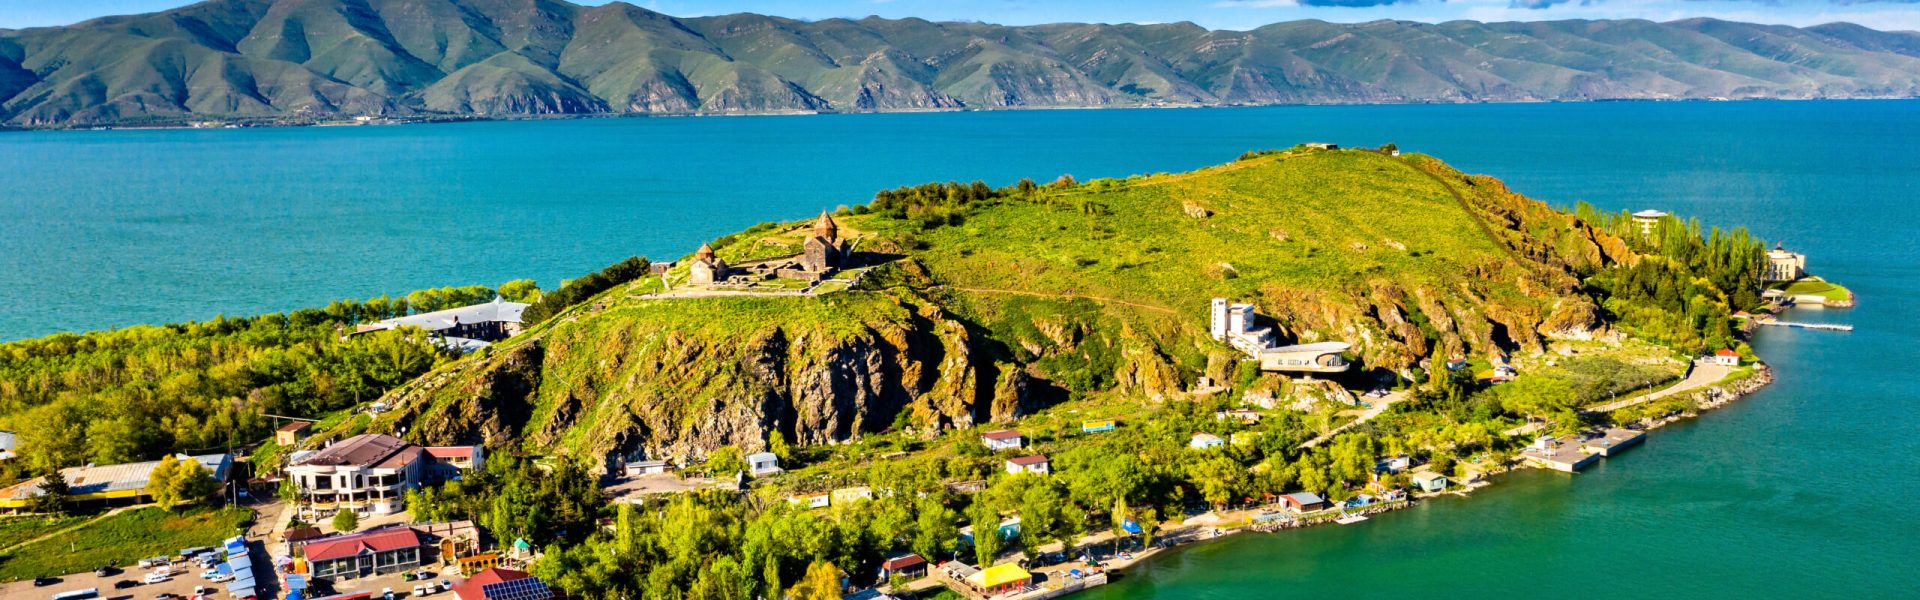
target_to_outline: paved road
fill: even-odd
[[[1583,413],[1610,412],[1676,395],[1695,391],[1711,386],[1731,374],[1732,369],[1727,366],[1709,363],[1696,363],[1688,376],[1676,384],[1649,394],[1624,399],[1583,409]],[[1507,431],[1503,434],[1510,437],[1534,433],[1544,428],[1546,423],[1530,423]]]
[[[1731,374],[1732,369],[1723,365],[1708,363],[1696,363],[1692,371],[1685,379],[1674,385],[1647,395],[1625,399],[1585,409],[1589,412],[1609,412],[1636,405],[1657,400],[1679,394],[1695,391],[1713,385]]]
[[[1364,410],[1358,418],[1350,422],[1302,444],[1300,448],[1310,448],[1326,442],[1340,434],[1373,419],[1387,410],[1391,404],[1406,399],[1407,395],[1404,391],[1390,392],[1385,398],[1367,398],[1362,400],[1370,403],[1371,407]]]

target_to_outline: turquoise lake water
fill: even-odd
[[[1315,140],[1364,146],[1392,142],[1504,180],[1523,193],[1561,205],[1581,199],[1611,209],[1659,208],[1724,225],[1740,224],[1809,254],[1811,270],[1850,285],[1864,301],[1853,311],[1798,311],[1792,318],[1855,323],[1856,333],[1765,330],[1757,349],[1779,369],[1780,383],[1727,409],[1653,434],[1646,445],[1575,476],[1524,472],[1468,500],[1435,501],[1354,526],[1232,538],[1167,554],[1087,598],[1263,598],[1445,596],[1920,597],[1920,520],[1908,508],[1920,495],[1920,416],[1915,415],[1920,329],[1911,319],[1920,277],[1920,101],[1633,103],[1062,111],[479,123],[428,126],[189,131],[0,133],[0,308],[0,338],[273,311],[427,287],[535,278],[549,286],[633,254],[669,259],[691,252],[702,240],[769,219],[801,219],[828,207],[865,202],[875,189],[932,180],[1089,178],[1186,169],[1227,161],[1246,150]]]

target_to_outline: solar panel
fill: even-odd
[[[550,600],[555,596],[544,582],[536,578],[527,578],[486,585],[482,587],[482,595],[489,600]]]

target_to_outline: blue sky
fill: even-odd
[[[1027,24],[1068,21],[1129,22],[1139,23],[1189,21],[1217,29],[1246,29],[1278,21],[1310,18],[1346,22],[1387,18],[1434,22],[1454,19],[1493,20],[1539,20],[1573,18],[1640,18],[1664,20],[1703,16],[1753,22],[1806,25],[1845,20],[1881,29],[1920,30],[1920,0],[1156,0],[628,0],[661,12],[679,16],[753,12],[808,19],[878,15],[885,17],[921,17],[936,20],[973,20],[1009,24]],[[0,0],[0,27],[10,28],[65,24],[97,16],[155,11],[186,4],[188,0]],[[603,4],[608,0],[573,0],[588,4]]]

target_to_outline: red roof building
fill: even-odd
[[[316,539],[300,544],[310,574],[317,577],[331,577],[350,578],[365,575],[390,573],[408,570],[421,564],[425,545],[416,531],[410,527],[396,526],[356,534]]]
[[[917,554],[904,554],[887,559],[882,564],[882,578],[889,578],[896,574],[912,579],[917,579],[926,575],[928,566],[927,561]]]
[[[456,600],[497,600],[511,597],[517,600],[546,600],[554,597],[551,591],[538,579],[525,572],[494,567],[486,569],[455,585],[452,590]],[[511,596],[507,595],[508,590],[513,592]]]

